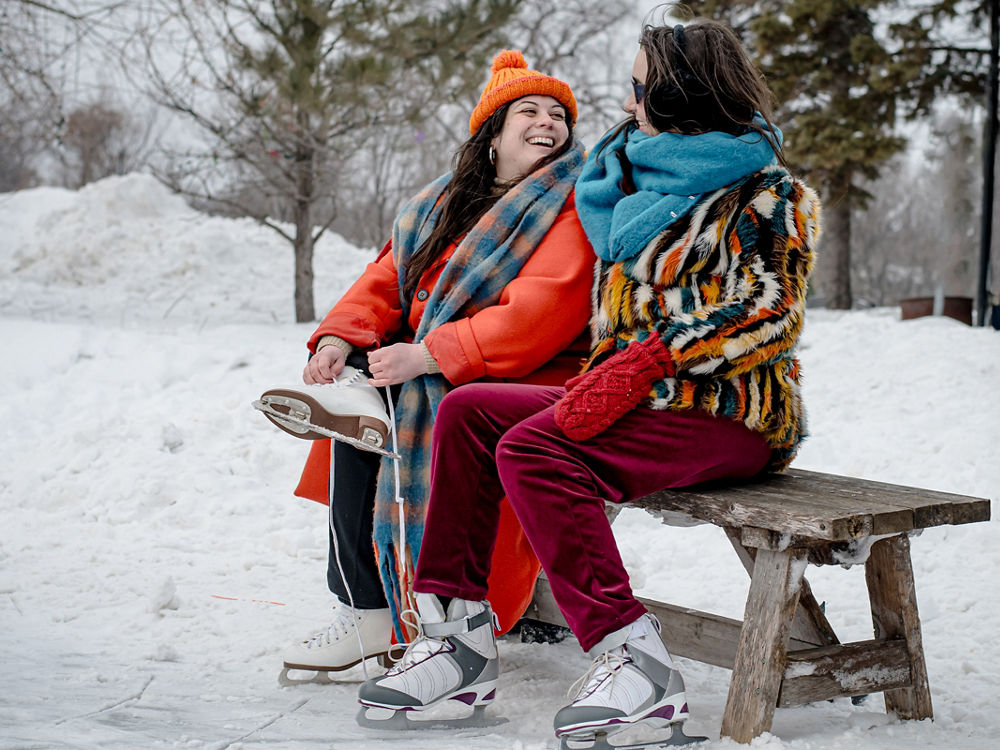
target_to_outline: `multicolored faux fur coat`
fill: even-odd
[[[695,208],[657,234],[642,251],[621,262],[598,261],[595,272],[592,356],[587,367],[655,331],[669,348],[677,369],[676,376],[655,382],[648,405],[665,410],[698,409],[739,420],[764,436],[773,449],[769,470],[781,470],[789,464],[805,434],[805,416],[800,396],[800,366],[793,352],[802,327],[808,278],[819,233],[820,205],[815,193],[780,166],[771,165],[730,186],[704,196]]]

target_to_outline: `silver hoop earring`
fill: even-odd
[[[495,147],[491,145],[488,152],[489,160],[491,164],[495,165],[496,161],[496,152]]]

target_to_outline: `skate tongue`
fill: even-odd
[[[624,650],[620,647],[611,651],[606,651],[594,659],[588,671],[569,687],[567,695],[575,700],[581,696],[597,689],[609,675],[613,678],[623,665],[630,661]]]
[[[440,623],[445,621],[446,617],[444,609],[437,595],[417,592],[416,595],[416,601],[418,614],[422,623]],[[453,600],[453,602],[461,600]]]
[[[483,602],[479,602],[454,598],[448,606],[447,621],[457,620],[479,614],[486,610],[486,606]]]

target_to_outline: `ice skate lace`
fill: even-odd
[[[353,370],[347,377],[336,377],[333,382],[329,383],[319,384],[322,388],[344,388],[352,386],[361,380],[363,376],[362,371],[356,368],[350,367],[345,367],[344,370]],[[344,375],[342,370],[341,375]]]
[[[420,624],[418,613],[412,609],[405,609],[400,616],[400,621],[418,631],[418,635],[406,648],[404,652],[388,671],[387,674],[394,675],[404,671],[414,665],[448,648],[448,644],[442,639],[428,637],[424,634]]]
[[[616,649],[612,651],[607,651],[594,659],[589,670],[568,689],[567,696],[575,701],[597,690],[606,679],[610,679],[609,689],[613,685],[615,677],[626,664],[633,660],[621,649]]]
[[[328,645],[344,636],[349,635],[357,626],[356,616],[352,607],[340,606],[335,609],[334,620],[326,629],[317,633],[306,641],[306,648],[321,647]]]

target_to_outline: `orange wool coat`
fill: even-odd
[[[451,321],[432,331],[423,339],[448,382],[454,387],[477,379],[560,385],[579,372],[582,360],[589,354],[588,325],[595,258],[576,213],[572,194],[555,222],[517,276],[505,288],[498,303],[467,318]],[[408,317],[404,322],[395,263],[387,245],[377,260],[370,265],[323,320],[307,343],[311,352],[323,336],[335,335],[366,351],[394,341],[411,341],[425,307],[422,290],[432,291],[454,247],[422,276]],[[539,565],[507,501],[501,505],[500,532],[494,552],[488,597],[505,633],[516,623],[530,602]],[[326,504],[329,469],[329,441],[315,441],[295,494]]]

